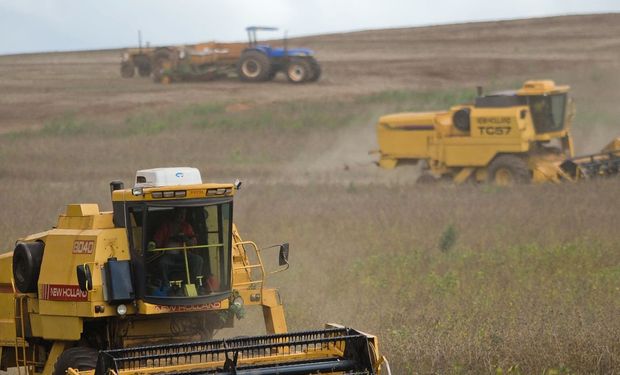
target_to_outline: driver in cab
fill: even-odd
[[[157,248],[178,248],[195,246],[197,242],[195,233],[190,223],[186,221],[187,211],[185,208],[175,208],[172,217],[162,223],[155,233],[153,238]],[[181,268],[185,271],[185,259],[184,251],[180,249],[175,249],[171,250],[164,250],[159,262],[162,272],[163,287],[170,287],[170,276],[176,269]],[[192,283],[196,282],[198,276],[202,276],[203,261],[202,257],[187,250],[187,255],[190,274],[190,279]],[[183,276],[183,281],[186,281],[187,276]]]

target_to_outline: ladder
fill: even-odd
[[[22,375],[22,371],[24,371],[24,375],[35,375],[35,350],[31,349],[31,359],[28,358],[28,344],[26,340],[26,315],[28,312],[28,295],[18,293],[12,279],[12,285],[14,296],[15,326],[15,355],[17,371],[17,375]]]

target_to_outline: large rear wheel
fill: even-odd
[[[239,76],[242,81],[255,82],[265,81],[269,79],[271,72],[271,63],[268,57],[264,53],[257,51],[248,51],[243,53],[239,60],[237,71]]]
[[[66,375],[66,371],[70,368],[82,371],[95,369],[97,363],[98,351],[89,347],[74,347],[66,350],[59,356],[54,366],[53,375]]]
[[[521,158],[515,155],[500,155],[493,160],[488,168],[487,182],[500,186],[509,186],[517,184],[525,184],[531,182],[531,173],[526,162]]]
[[[121,63],[121,67],[120,71],[123,78],[130,78],[134,76],[135,72],[135,68],[134,64],[130,61],[126,61]]]

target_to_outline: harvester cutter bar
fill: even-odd
[[[349,371],[355,373],[374,374],[372,354],[367,335],[352,329],[339,327],[320,330],[196,342],[100,351],[95,375],[108,375],[112,372],[119,375],[148,374],[239,374],[255,374],[259,375],[280,374],[311,374]]]
[[[560,166],[563,171],[575,179],[584,178],[588,179],[597,177],[617,175],[620,171],[620,150],[613,150],[613,151],[577,157],[565,160]]]

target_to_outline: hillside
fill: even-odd
[[[291,40],[289,44],[313,48],[324,68],[324,77],[318,84],[295,87],[287,84],[282,76],[277,82],[254,85],[241,84],[235,80],[162,86],[153,84],[149,79],[121,79],[119,73],[120,51],[98,51],[0,56],[0,90],[3,94],[0,104],[0,132],[23,128],[40,126],[51,118],[71,112],[89,116],[118,117],[134,110],[175,106],[214,100],[249,101],[258,103],[330,97],[339,99],[388,90],[469,87],[534,77],[550,77],[573,84],[576,89],[581,89],[580,77],[610,70],[617,72],[620,56],[620,14],[577,16],[369,31],[311,37]],[[575,92],[578,97],[598,93],[588,86]]]

